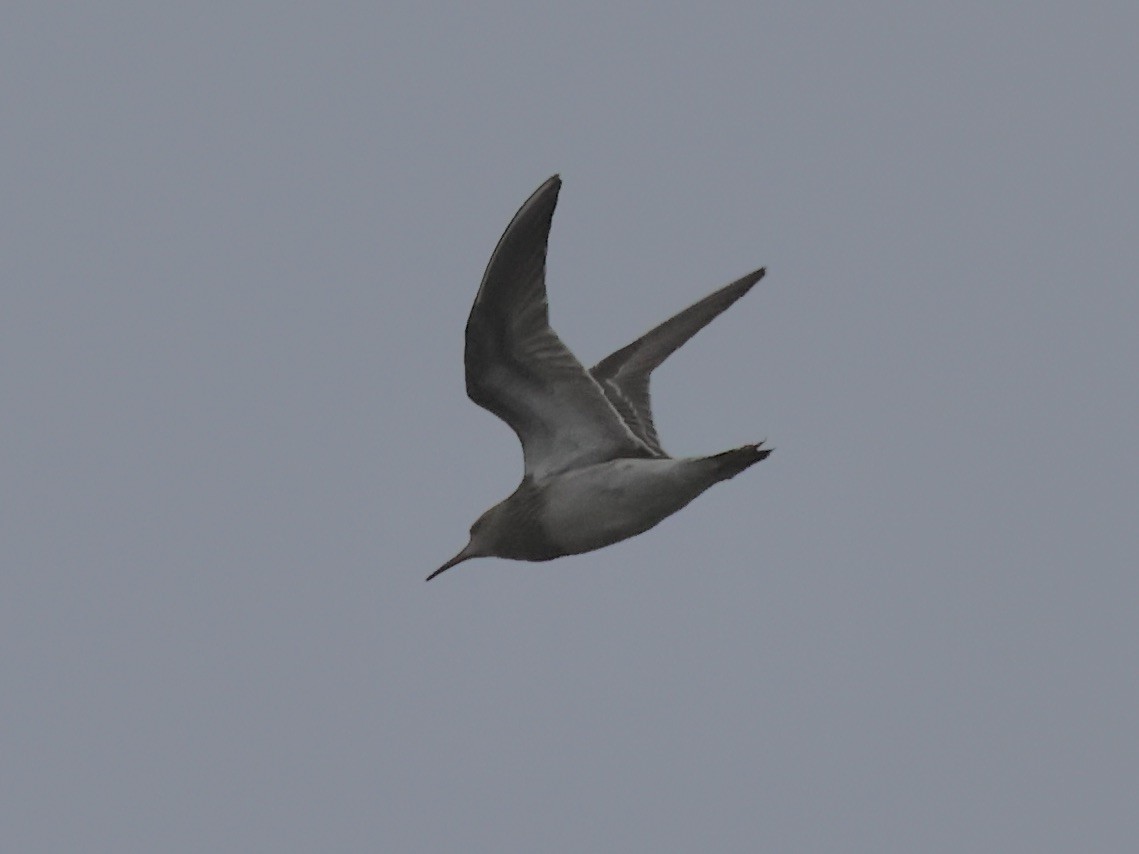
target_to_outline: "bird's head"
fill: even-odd
[[[493,556],[498,553],[495,547],[503,528],[507,515],[499,511],[502,505],[496,505],[482,514],[471,526],[469,542],[460,552],[428,576],[428,581],[447,570],[460,563],[474,557]]]

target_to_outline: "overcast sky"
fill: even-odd
[[[1133,3],[569,3],[553,4],[8,2],[0,18],[0,845],[11,852],[1126,851],[1139,835],[1139,380],[1138,13]],[[464,397],[462,329],[490,251],[519,204],[554,171],[565,181],[553,226],[548,273],[552,324],[585,363],[592,363],[691,302],[761,264],[769,275],[653,377],[657,429],[672,454],[704,454],[767,438],[776,453],[642,536],[598,552],[539,565],[476,559],[426,585],[422,579],[466,542],[469,523],[517,485],[522,455],[510,429]]]

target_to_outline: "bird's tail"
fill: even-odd
[[[747,445],[711,456],[707,459],[716,464],[720,479],[725,480],[733,477],[754,464],[764,459],[771,453],[772,449],[762,448],[763,442]]]

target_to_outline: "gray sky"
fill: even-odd
[[[0,849],[31,852],[364,851],[1123,851],[1139,836],[1139,582],[1137,578],[1139,173],[1135,4],[698,4],[560,4],[561,12],[499,3],[195,4],[11,2],[0,25],[0,399],[4,400],[0,529]],[[762,263],[768,278],[662,368],[654,383],[657,428],[673,454],[705,454],[766,437],[777,453],[645,535],[605,550],[544,565],[475,560],[426,585],[422,578],[465,543],[469,523],[516,486],[522,459],[513,433],[464,397],[461,333],[487,257],[518,204],[555,170],[566,180],[552,234],[549,276],[553,326],[589,364],[701,296]]]

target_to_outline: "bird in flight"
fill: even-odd
[[[549,326],[545,275],[548,235],[562,180],[556,175],[544,182],[524,203],[505,230],[489,261],[466,326],[465,363],[467,393],[471,400],[505,421],[516,432],[523,449],[524,477],[514,493],[482,514],[471,527],[468,545],[427,577],[428,581],[467,559],[490,556],[517,560],[542,561],[595,550],[642,533],[679,510],[718,481],[729,479],[770,455],[762,442],[704,457],[671,458],[662,448],[651,416],[649,374],[687,340],[746,293],[766,272],[762,267],[712,293],[587,370]]]

